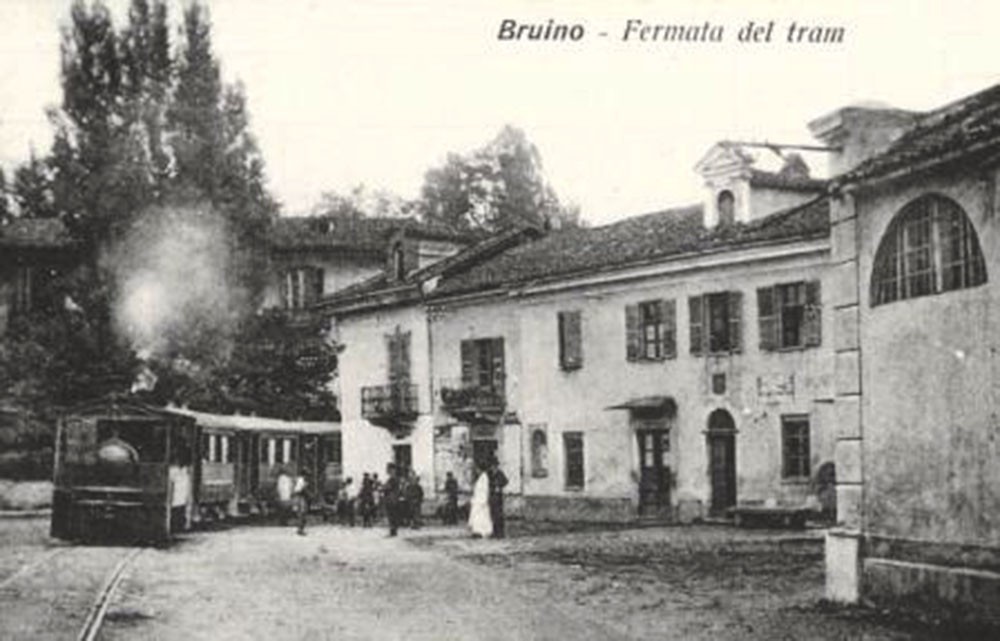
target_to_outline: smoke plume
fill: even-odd
[[[141,358],[193,358],[197,360],[225,356],[231,348],[232,337],[248,299],[245,288],[236,281],[232,261],[232,250],[224,219],[208,205],[151,207],[141,215],[121,242],[106,255],[105,262],[115,279],[114,318],[118,331],[129,339]]]

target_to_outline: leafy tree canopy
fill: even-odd
[[[424,219],[458,228],[496,231],[517,225],[530,224],[546,227],[578,224],[579,213],[576,207],[562,205],[543,172],[541,154],[521,129],[506,124],[495,138],[482,147],[466,154],[450,153],[442,166],[430,169],[426,174],[421,192],[420,209]]]

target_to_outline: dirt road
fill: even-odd
[[[131,565],[111,605],[100,638],[106,641],[161,640],[441,640],[649,639],[677,641],[863,640],[868,641],[983,639],[1000,638],[1000,629],[945,626],[929,612],[911,616],[824,604],[821,532],[752,531],[714,526],[615,529],[512,522],[513,538],[501,541],[469,539],[460,528],[429,528],[389,540],[383,528],[365,530],[317,524],[302,538],[291,528],[255,525],[188,535],[168,549],[147,548]],[[72,639],[106,572],[126,551],[122,548],[65,546],[46,537],[47,523],[39,521],[0,521],[0,582],[10,582],[0,589],[0,639]],[[22,568],[44,560],[38,570],[18,575]]]
[[[578,613],[562,612],[556,604],[529,600],[515,585],[476,565],[461,563],[436,550],[420,549],[400,539],[386,539],[384,531],[319,527],[298,538],[290,528],[246,528],[195,536],[167,551],[147,551],[132,570],[108,616],[103,640],[154,639],[169,641],[268,639],[408,640],[573,639],[584,641],[622,638],[596,620],[582,619]]]

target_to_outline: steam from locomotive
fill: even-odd
[[[231,346],[231,333],[241,310],[245,308],[248,293],[233,279],[230,245],[224,220],[208,205],[191,205],[183,207],[154,207],[145,211],[119,245],[106,254],[105,262],[115,278],[116,296],[113,305],[114,318],[119,331],[128,338],[141,357],[175,357],[186,349],[202,352],[207,349],[224,356]]]

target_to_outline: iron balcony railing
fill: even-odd
[[[442,407],[447,410],[469,409],[478,410],[498,410],[503,408],[505,404],[505,393],[502,381],[494,385],[479,385],[452,379],[442,379],[439,388]]]
[[[403,418],[418,415],[418,401],[417,384],[395,385],[366,386],[361,388],[362,404],[362,417],[368,419],[393,418]]]

